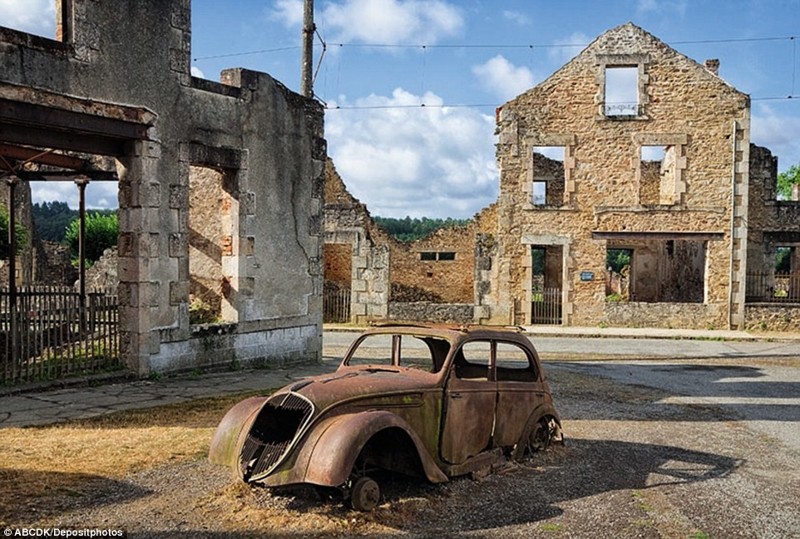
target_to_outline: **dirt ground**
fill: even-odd
[[[161,418],[153,411],[67,426],[14,430],[18,433],[0,434],[0,488],[5,492],[23,492],[0,501],[0,526],[123,528],[130,537],[172,538],[321,537],[467,537],[486,538],[573,537],[760,538],[800,536],[798,452],[751,428],[730,412],[711,405],[663,405],[666,392],[641,385],[631,385],[555,367],[548,372],[567,438],[567,445],[547,451],[522,464],[509,465],[482,480],[458,479],[438,487],[401,478],[387,478],[383,503],[371,514],[352,512],[335,499],[321,499],[310,490],[273,492],[236,483],[228,471],[208,464],[203,457],[213,428],[229,402],[221,399],[186,407]],[[93,451],[112,453],[121,465],[93,469],[90,462],[71,469],[66,463],[87,439],[71,441],[70,428],[86,430],[99,445]],[[126,453],[149,437],[168,441],[174,432],[174,451],[155,456],[151,448],[132,460]],[[62,439],[61,447],[39,453],[25,448],[25,440],[52,440]]]

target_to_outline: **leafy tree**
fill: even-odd
[[[448,218],[444,219],[433,219],[425,217],[412,219],[408,216],[402,219],[392,218],[385,218],[375,216],[374,221],[390,235],[399,241],[405,242],[409,242],[424,238],[432,234],[439,229],[444,228],[465,227],[469,220]]]
[[[785,172],[778,174],[777,181],[777,197],[781,200],[791,200],[792,186],[800,183],[800,163],[792,166]]]
[[[631,250],[627,249],[608,249],[607,251],[606,264],[606,268],[610,267],[615,273],[620,273],[625,266],[629,266],[631,261]]]
[[[94,212],[86,215],[85,231],[86,235],[85,244],[87,265],[91,265],[101,257],[105,249],[117,245],[119,227],[117,214]],[[70,247],[74,262],[79,255],[79,242],[80,222],[78,218],[70,223],[65,232],[65,240]]]
[[[10,255],[9,226],[9,213],[8,208],[4,205],[0,203],[0,259],[8,259]],[[27,229],[19,223],[15,223],[16,238],[17,246],[18,253],[27,242]]]
[[[57,201],[50,202],[34,203],[32,207],[32,215],[34,220],[36,232],[36,237],[42,240],[56,242],[62,242],[65,236],[65,232],[70,223],[78,217],[78,211],[69,208],[68,203]]]

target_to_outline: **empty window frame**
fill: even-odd
[[[604,112],[606,117],[635,117],[641,115],[639,93],[639,67],[635,65],[610,65],[605,67]]]
[[[565,162],[566,148],[562,146],[535,146],[532,153],[533,169],[533,179],[531,187],[531,203],[535,206],[559,206],[563,204],[566,181]]]
[[[452,261],[456,259],[456,253],[448,251],[449,252],[420,252],[420,260],[425,261]]]
[[[679,202],[680,198],[678,190],[677,156],[678,146],[670,145],[666,146],[641,146],[639,163],[640,169],[639,197],[641,204],[648,205],[656,204],[671,205]]]

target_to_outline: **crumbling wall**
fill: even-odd
[[[508,323],[516,301],[525,304],[530,287],[530,245],[563,245],[564,324],[572,325],[628,322],[606,314],[604,271],[608,242],[635,241],[666,233],[671,238],[707,242],[704,304],[677,304],[666,311],[655,304],[643,304],[641,311],[653,310],[653,317],[641,312],[642,319],[657,320],[666,315],[675,318],[676,324],[690,323],[695,327],[743,325],[745,254],[747,247],[747,183],[749,156],[749,98],[701,65],[674,50],[645,31],[629,23],[606,32],[547,80],[499,108],[497,116],[499,139],[496,153],[501,174],[498,207],[497,293],[491,298],[492,323]],[[557,207],[538,207],[530,203],[530,186],[535,179],[533,149],[544,146],[565,146],[565,183],[563,203]],[[636,66],[638,102],[632,115],[610,115],[605,106],[605,68],[619,66]],[[644,146],[668,147],[665,172],[674,175],[674,193],[660,186],[660,180],[647,183],[642,198],[641,179],[651,173],[640,157]],[[733,177],[736,193],[730,190]]]
[[[2,131],[10,142],[25,143],[23,136],[38,137],[40,146],[115,157],[119,181],[119,288],[121,351],[126,365],[137,374],[254,361],[281,363],[321,359],[322,307],[322,196],[326,145],[323,136],[323,108],[318,102],[299,96],[268,75],[243,69],[224,70],[219,83],[191,77],[191,3],[187,0],[143,0],[139,2],[103,2],[77,0],[59,3],[60,42],[0,28],[0,95],[22,110],[46,112],[47,122]],[[223,170],[230,179],[230,231],[211,241],[222,253],[221,270],[224,326],[212,331],[191,326],[188,315],[190,295],[190,168],[194,166]]]

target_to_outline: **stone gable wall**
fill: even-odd
[[[493,299],[493,321],[506,324],[515,299],[526,303],[531,281],[530,245],[562,244],[566,292],[565,323],[572,325],[595,325],[619,320],[606,314],[603,275],[607,242],[603,233],[689,233],[706,232],[714,235],[707,245],[706,304],[690,306],[691,316],[676,317],[674,324],[657,316],[648,317],[664,324],[727,327],[729,315],[742,322],[743,310],[744,251],[746,247],[746,185],[749,145],[749,98],[700,65],[673,50],[640,28],[628,23],[599,37],[573,60],[536,87],[504,105],[498,113],[499,143],[496,148],[501,175],[498,215],[498,293]],[[535,146],[562,145],[566,147],[564,204],[557,208],[532,208],[527,187],[533,179],[531,152]],[[644,145],[675,145],[676,167],[682,169],[675,186],[675,204],[648,204],[656,195],[641,198],[640,147]],[[633,118],[613,118],[603,116],[605,66],[616,64],[639,66],[640,116]],[[731,246],[731,221],[734,201],[737,205],[735,223],[736,242]],[[731,285],[731,255],[735,260],[735,285]],[[737,198],[731,191],[731,177],[735,175]],[[734,302],[729,304],[730,286],[735,286]],[[645,304],[656,312],[662,311],[656,304]]]

